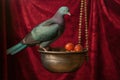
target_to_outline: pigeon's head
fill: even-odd
[[[65,6],[61,7],[60,7],[58,11],[59,13],[63,15],[68,14],[66,15],[71,15],[69,11],[69,8]]]

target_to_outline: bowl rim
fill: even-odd
[[[88,52],[88,50],[84,50],[79,52],[72,51],[74,52],[64,51],[47,51],[39,50],[37,51],[43,54],[74,54],[72,53],[77,54],[84,54]]]

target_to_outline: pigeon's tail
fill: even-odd
[[[20,43],[19,43],[14,46],[8,49],[7,50],[7,54],[9,54],[13,55],[19,52],[27,47],[27,45]]]

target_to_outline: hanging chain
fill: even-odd
[[[82,30],[82,19],[83,19],[83,13],[84,13],[84,20],[85,20],[85,40],[87,41],[85,42],[85,48],[88,49],[88,21],[87,21],[87,1],[86,0],[81,0],[81,4],[80,4],[80,16],[79,16],[79,31],[78,31],[79,33],[78,33],[78,43],[81,44],[81,37],[82,35],[81,34],[82,34],[82,31],[81,31]],[[83,9],[85,9],[83,10]],[[84,11],[84,12],[83,12]]]
[[[80,12],[79,21],[79,29],[78,33],[79,31],[78,36],[78,43],[81,44],[81,38],[82,34],[81,36],[82,32],[81,30],[82,26],[82,22],[83,12],[83,2],[84,4],[83,0],[81,0],[80,8]]]
[[[87,2],[88,1],[84,0],[84,6],[85,18],[85,37],[86,43],[85,44],[87,50],[88,48],[88,22],[87,18],[88,20],[87,13]]]

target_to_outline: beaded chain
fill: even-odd
[[[87,14],[87,1],[85,0],[81,0],[80,9],[79,23],[79,27],[78,36],[78,44],[81,44],[81,38],[82,34],[81,36],[82,32],[81,29],[82,31],[82,24],[83,14],[84,13],[85,27],[85,37],[86,43],[85,44],[85,48],[88,49],[88,27]],[[85,12],[83,12],[83,11],[84,11]]]

